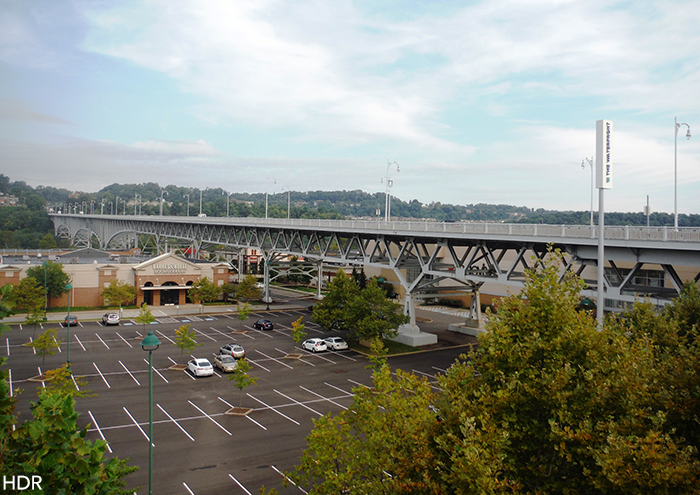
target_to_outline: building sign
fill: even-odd
[[[184,264],[163,264],[156,264],[152,265],[154,274],[160,275],[171,274],[186,274],[188,266]]]
[[[612,189],[613,183],[613,165],[611,155],[611,148],[613,125],[612,121],[604,120],[600,120],[596,122],[596,187],[599,189]]]

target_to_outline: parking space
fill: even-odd
[[[142,468],[128,477],[130,487],[148,485],[148,354],[141,349],[140,342],[151,329],[161,342],[160,348],[153,352],[154,486],[157,492],[173,494],[258,493],[260,486],[276,488],[283,494],[301,492],[296,486],[282,487],[282,472],[292,470],[302,451],[314,420],[325,414],[347,409],[352,401],[354,387],[371,385],[371,375],[365,358],[350,350],[313,353],[300,349],[291,338],[292,322],[302,317],[308,337],[327,337],[311,319],[306,309],[286,309],[282,311],[258,311],[243,323],[235,315],[159,316],[154,324],[146,326],[126,320],[115,326],[102,326],[101,322],[80,321],[80,325],[59,330],[60,352],[45,358],[45,365],[25,344],[44,330],[15,327],[5,334],[1,353],[7,355],[13,386],[25,389],[17,405],[24,418],[29,415],[29,401],[36,399],[34,389],[43,384],[27,381],[43,370],[56,368],[65,363],[68,349],[65,341],[69,332],[71,367],[82,388],[97,395],[77,400],[82,424],[90,424],[89,438],[105,438],[112,453]],[[194,378],[189,372],[171,368],[176,364],[186,364],[193,356],[184,354],[174,345],[176,328],[189,323],[199,346],[192,351],[195,357],[212,359],[222,345],[233,343],[242,345],[252,366],[251,375],[257,377],[257,384],[240,391],[228,376],[218,371],[211,377]],[[448,367],[459,351],[443,352],[396,358],[402,369],[412,370],[435,384],[435,375]],[[274,325],[274,330],[259,330],[252,326],[257,319],[270,319]],[[246,416],[235,416],[226,413],[239,405],[253,410]]]

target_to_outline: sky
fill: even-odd
[[[0,0],[0,171],[14,181],[93,193],[110,184],[154,182],[196,188],[219,187],[231,192],[266,192],[360,189],[370,193],[385,191],[388,175],[392,195],[405,200],[459,204],[490,203],[563,210],[589,210],[591,203],[591,168],[585,158],[595,161],[596,120],[613,121],[613,188],[605,191],[605,211],[643,211],[648,195],[652,211],[674,211],[674,156],[677,160],[678,213],[700,213],[700,4],[697,0],[658,1],[562,0],[413,1],[387,0]],[[685,124],[676,129],[673,120],[689,125],[693,137],[687,141]]]

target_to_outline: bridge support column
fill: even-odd
[[[269,287],[270,279],[270,265],[272,256],[272,253],[263,253],[264,257],[263,259],[264,265],[264,293],[262,301],[268,304],[273,301],[270,295],[270,291]]]
[[[472,293],[469,316],[463,324],[451,324],[448,326],[448,330],[460,333],[476,336],[481,333],[485,333],[485,323],[482,318],[480,296],[480,290],[481,283],[479,286],[473,288]]]
[[[393,340],[415,347],[438,343],[437,335],[429,333],[422,332],[416,323],[415,308],[415,302],[413,294],[407,291],[405,296],[404,305],[404,312],[409,315],[410,319],[409,323],[399,326],[398,330],[398,334]]]
[[[313,299],[317,300],[321,300],[324,298],[321,294],[322,285],[323,281],[323,261],[318,259],[317,264],[317,292]]]

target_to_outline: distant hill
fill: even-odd
[[[53,226],[46,212],[47,207],[65,212],[69,203],[72,211],[111,214],[117,209],[119,214],[159,215],[161,192],[163,199],[163,215],[182,216],[188,215],[195,216],[201,211],[208,216],[227,216],[227,194],[222,188],[208,188],[203,190],[172,185],[162,186],[156,183],[128,184],[111,184],[94,193],[68,190],[47,186],[32,187],[21,181],[11,182],[10,178],[0,174],[0,192],[19,198],[19,206],[0,206],[0,248],[28,248],[49,247],[56,244],[53,234]],[[528,208],[523,206],[481,204],[455,205],[437,202],[424,204],[414,199],[407,202],[392,196],[391,201],[392,219],[408,219],[455,222],[461,221],[488,222],[539,223],[562,225],[587,225],[590,220],[590,211],[560,211]],[[385,193],[367,193],[360,190],[344,191],[313,191],[270,194],[268,198],[268,216],[272,218],[286,218],[288,200],[291,205],[289,214],[291,218],[318,218],[331,219],[354,218],[384,218]],[[231,193],[228,214],[233,217],[265,217],[265,193]],[[606,225],[646,225],[646,217],[641,213],[626,213],[606,212]],[[666,213],[653,213],[650,217],[650,226],[673,226],[673,216]],[[700,227],[700,215],[679,215],[679,225]]]

